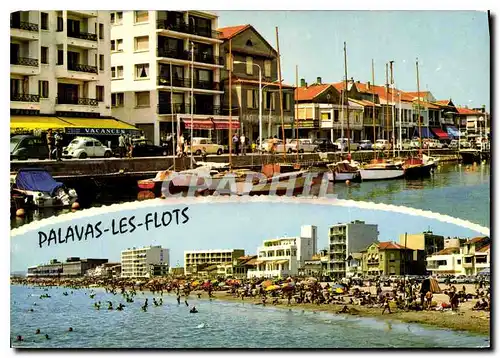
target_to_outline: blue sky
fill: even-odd
[[[318,248],[321,249],[327,245],[327,234],[329,226],[358,219],[370,223],[379,225],[379,241],[398,241],[399,235],[405,232],[418,233],[430,228],[435,233],[447,236],[458,236],[465,237],[478,236],[476,232],[453,225],[421,217],[389,212],[343,207],[306,204],[272,204],[266,203],[224,204],[207,204],[189,205],[188,214],[190,220],[184,225],[170,225],[164,228],[152,229],[146,232],[143,227],[131,233],[113,236],[110,231],[97,238],[39,248],[38,229],[11,238],[11,271],[25,271],[27,267],[47,262],[53,257],[64,261],[67,257],[76,256],[84,258],[107,258],[111,261],[120,261],[120,251],[135,246],[159,245],[171,249],[170,258],[173,266],[183,266],[183,250],[240,248],[253,255],[263,240],[283,236],[293,236],[300,235],[300,226],[310,224],[318,226]],[[91,217],[77,218],[69,214],[67,223],[54,224],[51,219],[46,219],[46,226],[39,229],[47,233],[52,228],[62,228],[64,233],[69,225],[84,225],[103,221],[101,228],[110,227],[113,219],[119,220],[123,217],[136,216],[136,223],[143,221],[147,213],[169,211],[176,208],[181,208],[185,205],[163,205],[155,207],[144,207],[139,204],[135,209],[103,214]]]
[[[338,82],[344,77],[343,42],[347,42],[348,64],[348,76],[362,82],[371,81],[371,58],[375,63],[375,83],[379,85],[385,81],[385,63],[394,60],[394,75],[397,87],[407,91],[417,91],[415,59],[419,57],[420,90],[430,90],[437,99],[452,99],[455,104],[479,107],[484,104],[490,109],[490,59],[489,33],[487,13],[471,11],[215,11],[219,16],[219,27],[250,24],[272,45],[276,47],[275,26],[279,28],[280,49],[282,57],[282,75],[287,84],[295,84],[295,66],[299,65],[299,79],[304,77],[309,84],[315,82],[317,77],[322,77],[322,82]]]

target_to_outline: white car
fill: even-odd
[[[382,139],[377,139],[373,147],[378,150],[389,150],[391,149],[391,145],[388,140]]]
[[[348,151],[347,146],[348,141],[347,138],[338,138],[335,142],[338,148],[342,148],[343,151]],[[359,146],[360,146],[359,143],[355,143],[352,139],[349,139],[349,146],[351,151],[354,151],[358,150]]]
[[[404,150],[408,150],[412,149],[412,141],[408,139],[403,139],[401,143],[401,149]],[[399,148],[399,144],[398,142],[398,146]]]
[[[224,151],[224,146],[213,142],[210,138],[198,137],[193,137],[193,141],[192,145],[193,149],[193,154],[200,155],[204,152],[207,154],[214,154],[221,155]],[[187,153],[191,153],[191,149],[189,146],[187,149]]]
[[[435,139],[424,139],[423,146],[423,148],[428,149],[426,148],[435,149],[442,149],[443,147],[443,145],[439,140]]]
[[[298,139],[298,146],[297,144],[297,140],[293,138],[290,142],[290,148],[291,152],[297,152],[297,146],[298,148],[298,152],[301,153],[306,153],[304,152],[312,153],[317,151],[317,145],[313,143],[311,139]]]
[[[63,157],[68,158],[77,158],[82,159],[94,157],[103,157],[108,158],[112,156],[112,150],[104,145],[98,140],[94,138],[90,137],[77,137],[73,139],[67,147],[63,148]]]

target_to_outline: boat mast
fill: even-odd
[[[399,137],[398,156],[402,155],[400,153],[400,152],[402,149],[402,106],[401,99],[402,95],[401,91],[398,92],[399,100]]]
[[[388,81],[389,83],[388,76],[388,65],[386,62],[386,85],[385,83],[386,89],[386,106],[385,110],[386,118],[386,129],[387,139],[389,142],[389,123],[388,98],[389,97],[388,92],[388,88],[389,86]]]
[[[170,101],[171,111],[172,131],[172,139],[173,161],[173,165],[174,173],[176,170],[175,142],[179,143],[178,142],[178,137],[177,140],[174,140],[174,119],[173,110],[174,112],[173,105],[173,92],[172,71],[172,64],[170,61]]]
[[[298,112],[297,104],[298,102],[298,65],[296,65],[296,89],[294,92],[296,93],[295,98],[295,112],[296,132],[296,143],[297,149],[296,158],[298,164],[299,158],[299,139]]]
[[[278,67],[279,83],[279,88],[280,108],[281,126],[282,130],[283,152],[283,157],[286,161],[286,149],[285,144],[286,142],[284,124],[283,102],[282,82],[281,69],[281,63],[279,45],[279,40],[278,27],[276,27],[276,31],[277,51],[277,63]]]
[[[373,144],[374,148],[375,160],[377,157],[377,152],[375,147],[376,137],[376,132],[375,113],[375,108],[376,110],[375,103],[375,92],[374,88],[372,88],[372,98],[373,106],[372,111],[373,131]],[[374,61],[372,58],[372,85],[373,87],[375,86],[374,67]]]
[[[417,57],[416,61],[416,65],[417,85],[417,119],[419,131],[420,143],[419,156],[422,157],[422,143],[423,145],[422,136],[421,124],[420,111],[420,95],[419,78],[418,59]]]
[[[341,141],[342,139],[341,148],[341,158],[343,154],[343,150],[344,128],[344,95],[345,91],[342,91],[342,93],[340,97],[341,111]],[[333,143],[333,140],[332,141]]]
[[[231,171],[232,167],[232,72],[233,68],[232,47],[232,41],[230,38],[229,43],[229,97],[229,168]]]
[[[392,136],[391,136],[393,151],[393,157],[395,157],[395,153],[396,149],[395,144],[395,110],[394,95],[394,91],[395,87],[394,84],[393,69],[393,65],[394,61],[390,61],[390,74],[391,94],[391,100],[392,104],[391,108],[392,126]]]
[[[350,135],[349,108],[348,95],[347,90],[348,92],[347,67],[347,60],[346,47],[346,43],[344,40],[344,55],[345,75],[345,103],[346,107],[347,123],[347,147],[349,155],[350,153]]]

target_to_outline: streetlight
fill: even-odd
[[[252,65],[257,66],[259,70],[259,148],[262,148],[262,75],[261,66],[257,64],[253,63],[252,64]],[[247,64],[247,62],[243,61],[235,61],[232,63],[237,64]]]
[[[193,114],[194,92],[194,43],[190,41],[191,47],[191,97],[190,110],[191,112],[190,125],[190,168],[193,169]]]

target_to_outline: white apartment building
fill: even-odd
[[[110,13],[111,30],[112,114],[119,119],[135,125],[143,131],[146,137],[158,145],[173,129],[177,136],[183,131],[185,136],[189,134],[192,119],[194,136],[211,137],[219,141],[224,131],[228,132],[228,117],[222,115],[221,106],[220,70],[225,66],[219,52],[219,45],[223,42],[216,31],[218,17],[214,14],[202,11],[115,11]],[[237,124],[239,118],[233,116],[233,121]]]
[[[461,275],[466,273],[463,266],[463,256],[460,252],[460,248],[448,247],[433,255],[426,257],[426,269],[433,275],[449,274],[454,275]]]
[[[363,221],[356,220],[349,223],[340,223],[329,228],[329,260],[327,268],[327,274],[336,278],[343,278],[347,276],[348,271],[347,258],[353,254],[360,252],[375,241],[378,241],[378,225],[374,224],[367,224]]]
[[[207,264],[212,265],[232,265],[234,261],[240,257],[245,255],[245,251],[242,249],[217,249],[213,250],[200,250],[184,251],[184,271],[186,275],[189,274],[194,273],[199,265]]]
[[[128,249],[121,252],[121,278],[142,277],[151,277],[152,272],[151,265],[155,265],[170,266],[169,249],[162,248],[161,246],[150,246],[146,247]]]
[[[295,276],[299,274],[299,268],[302,268],[307,260],[311,260],[317,248],[317,227],[310,225],[301,226],[301,235],[298,237],[283,237],[275,239],[264,240],[262,246],[258,247],[257,269],[253,270],[248,270],[247,275],[248,278],[259,277],[280,277]]]
[[[93,10],[86,11],[66,10],[55,11],[18,11],[10,14],[10,92],[11,132],[25,132],[31,130],[61,129],[68,133],[79,134],[83,128],[117,128],[121,125],[112,127],[115,121],[104,120],[111,115],[110,23],[109,12]],[[97,122],[93,117],[100,117],[103,122]]]

